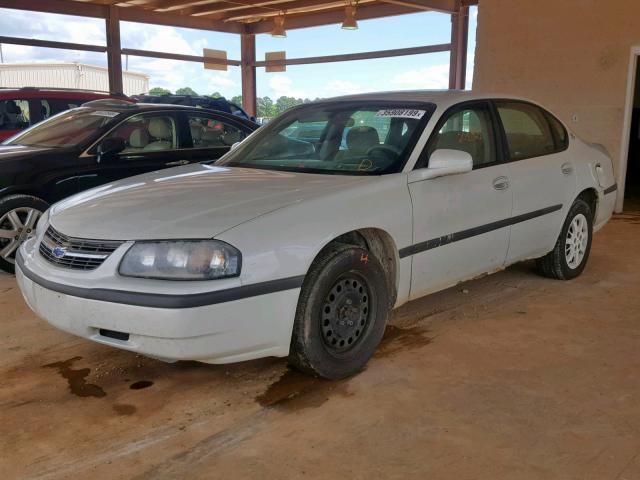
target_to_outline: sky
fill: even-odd
[[[428,88],[448,88],[449,52],[440,52],[402,57],[286,67],[286,72],[266,73],[262,67],[257,69],[257,96],[309,98],[325,97],[363,92]],[[288,30],[286,38],[276,38],[264,33],[256,37],[257,60],[263,60],[265,52],[285,50],[288,58],[338,54],[449,43],[451,23],[449,15],[433,12],[421,12],[413,14],[358,22],[359,30],[342,30],[338,24],[306,29]],[[226,50],[228,59],[240,59],[240,40],[238,35],[127,22],[121,22],[121,47],[201,56],[203,48]],[[128,56],[123,59],[123,68],[150,75],[150,87],[163,87],[173,91],[181,87],[189,86],[200,94],[220,93],[228,98],[241,93],[239,67],[231,67],[226,71],[205,70],[200,63]],[[0,9],[0,31],[3,35],[99,45],[106,45],[104,20],[6,9]],[[106,66],[106,54],[11,45],[4,44],[2,48],[5,63],[30,62],[75,62]],[[477,7],[471,7],[470,21],[467,89],[471,87],[477,18]]]

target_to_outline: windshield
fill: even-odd
[[[218,165],[317,173],[357,175],[377,175],[400,171],[435,107],[428,103],[352,102],[323,103],[307,105],[293,109],[263,127],[239,146],[217,162]]]
[[[111,121],[118,115],[118,111],[96,110],[92,108],[80,107],[60,113],[21,132],[6,141],[5,145],[16,145],[40,147],[72,147],[80,145],[101,132],[104,126]]]

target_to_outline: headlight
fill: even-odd
[[[172,280],[207,280],[238,276],[241,268],[241,254],[237,249],[223,242],[214,240],[200,240],[190,241],[180,241],[136,242],[126,253],[120,264],[119,273],[124,276]]]

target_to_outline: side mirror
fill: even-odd
[[[473,167],[473,160],[470,154],[464,151],[449,149],[438,149],[433,152],[429,160],[428,168],[419,169],[410,172],[409,182],[413,182],[445,176],[466,173],[472,171]]]
[[[124,150],[127,146],[123,138],[117,137],[112,137],[104,139],[98,146],[97,149],[97,162],[100,163],[103,159],[107,159],[113,157]]]

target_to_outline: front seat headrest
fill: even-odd
[[[129,145],[134,148],[142,148],[146,146],[149,142],[149,135],[145,129],[139,128],[135,128],[131,133],[129,137]]]
[[[167,140],[172,139],[172,130],[170,126],[168,121],[163,118],[152,118],[149,123],[148,131],[151,136],[157,139]]]
[[[361,152],[365,152],[371,147],[379,144],[379,138],[377,130],[375,128],[367,126],[358,126],[350,129],[347,134],[346,143],[349,150]]]

